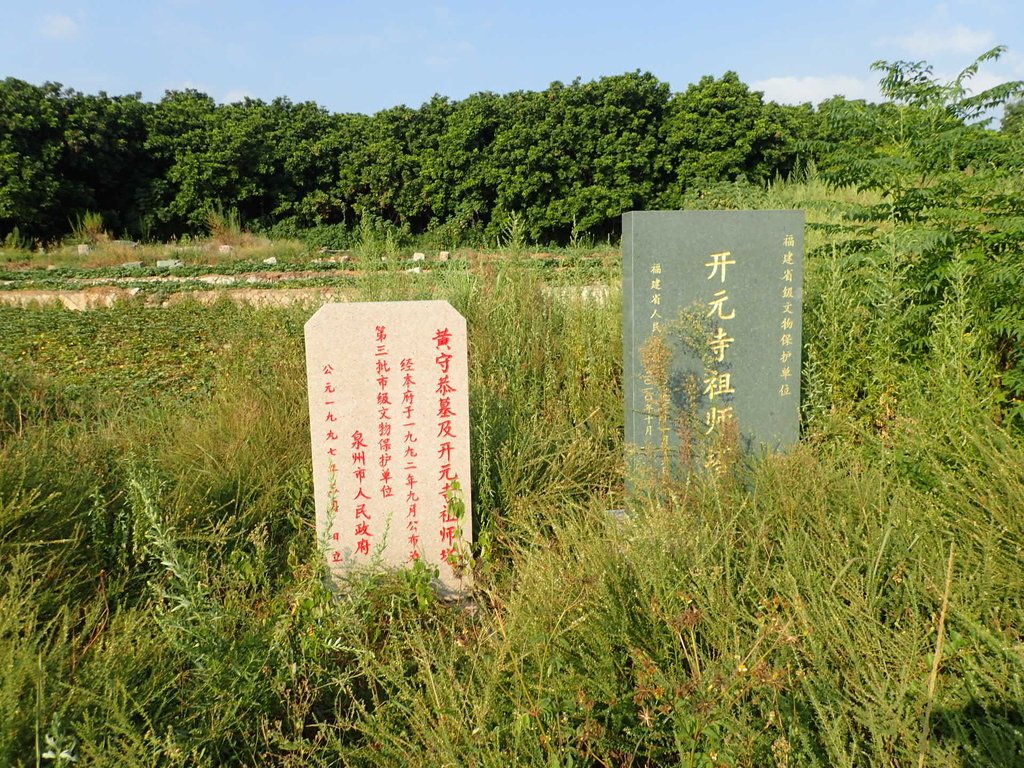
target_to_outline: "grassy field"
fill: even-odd
[[[260,309],[224,302],[149,308],[142,298],[86,313],[0,306],[0,765],[556,766],[1012,766],[1024,764],[1024,445],[1005,414],[997,372],[966,274],[923,325],[901,273],[902,247],[890,225],[848,215],[875,200],[810,184],[777,186],[745,205],[806,208],[808,216],[801,444],[784,455],[623,495],[621,300],[616,269],[606,260],[558,283],[606,283],[606,301],[574,301],[549,290],[550,263],[513,253],[417,275],[382,267],[348,280],[352,299],[445,298],[466,316],[469,328],[477,583],[472,602],[458,609],[442,606],[414,571],[353,578],[337,597],[324,587],[314,528],[301,326],[315,308]],[[627,520],[606,512],[629,504]],[[589,265],[590,255],[558,256]]]

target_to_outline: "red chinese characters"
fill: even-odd
[[[388,328],[384,325],[378,324],[373,328],[374,370],[375,393],[374,400],[376,411],[376,455],[375,460],[378,497],[383,505],[394,496],[392,466],[392,412],[393,406],[390,387],[392,369],[388,341]],[[374,535],[370,528],[372,516],[365,507],[355,520],[356,554],[366,555],[370,553],[370,540]]]
[[[330,526],[328,533],[328,549],[331,562],[340,563],[343,557],[340,547],[340,534],[337,527],[341,510],[339,484],[339,470],[337,462],[339,436],[332,426],[337,420],[335,412],[337,387],[334,380],[335,370],[332,364],[327,363],[322,366],[322,403],[326,411],[323,430],[323,448],[327,461],[328,480],[327,491]]]
[[[472,505],[469,464],[466,345],[465,320],[444,301],[374,302],[324,305],[305,326],[317,523],[321,541],[327,541],[327,563],[334,578],[350,570],[427,566],[443,589],[460,591],[472,580],[472,570],[462,567],[472,533]]]
[[[368,509],[367,503],[372,498],[366,491],[364,484],[367,476],[367,455],[366,450],[368,446],[362,431],[356,430],[351,434],[351,460],[352,474],[356,484],[356,492],[353,499],[354,509],[354,534],[356,542],[355,551],[356,555],[369,556],[372,548],[371,541],[373,535],[369,527],[372,516]]]
[[[448,328],[438,329],[433,338],[437,352],[435,360],[438,376],[435,392],[437,396],[437,442],[436,454],[441,461],[438,479],[440,486],[439,494],[442,498],[442,505],[439,514],[439,536],[442,548],[440,555],[442,561],[452,562],[457,552],[455,539],[458,531],[458,519],[450,509],[452,491],[459,478],[453,467],[453,455],[455,448],[454,416],[458,416],[452,408],[452,394],[457,391],[452,384],[450,367],[453,357],[451,350],[452,334]]]
[[[401,402],[403,467],[406,491],[405,499],[406,541],[409,561],[419,560],[422,556],[419,514],[419,496],[416,488],[420,483],[418,475],[418,458],[416,428],[416,381],[414,375],[416,371],[415,361],[409,357],[400,360],[400,371],[402,375],[402,398]]]

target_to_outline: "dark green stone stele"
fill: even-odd
[[[625,438],[632,470],[664,476],[671,472],[723,466],[723,457],[785,448],[798,440],[802,335],[803,211],[643,211],[623,214]]]

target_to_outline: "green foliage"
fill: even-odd
[[[490,164],[498,181],[491,221],[500,226],[508,212],[519,211],[526,219],[529,239],[539,242],[552,239],[564,241],[574,227],[602,238],[616,229],[620,213],[652,204],[659,188],[660,128],[669,96],[668,87],[649,74],[636,72],[583,84],[578,80],[567,86],[556,81],[545,92],[508,94],[504,100],[505,119],[494,139]]]
[[[1017,764],[1022,757],[1024,604],[1020,596],[1024,448],[1020,445],[1023,216],[1010,136],[998,138],[996,163],[979,164],[970,146],[981,130],[964,121],[983,102],[934,84],[925,65],[883,65],[895,103],[864,109],[862,167],[822,154],[823,173],[850,172],[861,189],[829,186],[807,162],[796,181],[713,180],[678,191],[688,207],[801,207],[808,212],[802,443],[790,453],[726,467],[724,473],[623,492],[619,278],[603,258],[570,253],[453,263],[419,276],[374,269],[349,287],[362,300],[446,298],[468,319],[469,335],[476,589],[464,603],[446,607],[433,597],[425,569],[352,577],[335,591],[325,586],[312,518],[301,328],[313,307],[278,310],[184,303],[161,309],[131,302],[95,312],[0,308],[0,757],[3,764],[192,765],[927,765],[949,768]],[[583,129],[589,94],[606,93],[613,146],[630,145],[614,97],[635,86],[658,104],[661,85],[640,75],[609,83],[552,87],[544,95],[479,96],[466,107],[437,98],[421,111],[398,109],[383,118],[333,118],[301,104],[306,156],[275,156],[304,178],[332,178],[322,198],[282,184],[272,205],[369,256],[388,255],[421,226],[445,238],[504,233],[510,247],[566,225],[581,238],[595,230],[573,211],[579,157],[535,157],[501,126],[510,112],[539,118],[534,137],[564,151],[567,136],[541,118],[544,98]],[[184,128],[155,142],[167,164],[189,157],[162,194],[161,227],[233,201],[198,167],[208,139],[222,158],[240,158],[256,145],[235,132],[246,108],[270,118],[294,108],[247,103],[227,112],[195,93],[169,96],[157,108]],[[424,190],[459,176],[458,146],[485,159],[536,163],[564,202],[548,206],[529,174],[467,178],[465,190],[498,208],[438,197],[460,222],[448,233]],[[757,98],[726,77],[690,95],[722,91],[758,135]],[[371,152],[401,156],[395,177],[349,164]],[[360,141],[318,133],[324,124],[348,126]],[[809,116],[799,110],[777,116],[795,126]],[[727,151],[722,168],[744,162]]]
[[[142,231],[146,202],[139,197],[139,190],[154,172],[151,159],[146,152],[146,119],[152,107],[142,102],[139,95],[111,97],[102,92],[94,96],[67,90],[62,93],[59,105],[62,114],[63,149],[60,167],[60,202],[65,211],[83,215],[92,210],[101,216],[107,229],[119,235],[127,232],[138,233]]]
[[[998,396],[975,277],[962,262],[949,275],[949,290],[925,330],[924,353],[907,354],[899,300],[904,274],[893,261],[888,234],[838,215],[872,199],[852,194],[820,200],[821,187],[777,184],[764,205],[806,204],[810,214],[804,443],[788,455],[631,496],[625,517],[606,513],[622,504],[620,301],[612,286],[600,301],[547,285],[529,259],[487,261],[475,270],[439,270],[431,282],[374,272],[353,289],[361,300],[447,298],[468,318],[477,589],[464,606],[442,607],[421,570],[352,578],[335,594],[324,585],[313,531],[301,333],[311,309],[255,310],[226,304],[148,309],[133,304],[84,314],[34,308],[1,314],[3,353],[19,363],[5,387],[29,417],[0,437],[0,742],[0,759],[14,766],[65,753],[91,765],[647,764],[830,765],[926,764],[940,766],[1011,764],[1018,754],[1024,671],[1018,652],[1024,607],[1019,599],[1021,447],[996,421]],[[942,599],[950,541],[955,554],[949,598]],[[944,639],[934,690],[927,683],[940,635]],[[74,410],[59,410],[50,396],[73,397]],[[184,346],[181,357],[156,350]]]
[[[1003,117],[1001,121],[1001,131],[1007,134],[1018,135],[1024,130],[1024,100],[1018,99],[1005,105]]]
[[[58,213],[59,161],[62,153],[59,109],[60,87],[53,84],[37,87],[13,78],[6,78],[0,85],[0,231],[9,232],[15,225],[32,237],[51,234]]]
[[[283,172],[284,159],[279,135],[291,109],[288,101],[278,100],[268,104],[254,100],[217,107],[209,97],[190,91],[169,93],[158,106],[150,142],[155,154],[166,166],[166,186],[158,192],[165,201],[169,191],[175,196],[167,202],[171,213],[185,220],[191,228],[202,228],[210,211],[235,209],[243,220],[267,225],[281,205],[280,196],[289,192],[280,187],[288,178]]]
[[[1024,91],[1024,81],[1004,83],[971,95],[969,83],[984,62],[997,59],[1005,49],[997,47],[981,55],[949,82],[941,83],[933,77],[931,66],[925,62],[877,61],[872,68],[882,73],[880,88],[889,101],[880,106],[834,100],[828,114],[835,130],[870,137],[871,146],[867,148],[847,141],[836,155],[843,170],[834,173],[835,179],[878,190],[890,197],[894,215],[912,218],[930,205],[929,188],[946,174],[986,168],[996,137],[984,128],[986,121],[978,121],[990,110],[1004,104]]]
[[[140,215],[138,190],[153,172],[150,160],[144,151],[145,121],[149,109],[137,96],[117,97],[85,95],[50,82],[38,88],[9,77],[0,84],[0,231],[9,231],[15,224],[32,239],[53,240],[67,232],[70,221],[89,210],[99,213],[115,231],[139,228]]]
[[[358,238],[353,246],[361,258],[369,265],[397,257],[407,235],[404,231],[387,220],[366,214],[361,217],[357,234]]]
[[[447,227],[450,233],[439,246],[446,248],[459,245],[464,235],[485,225],[493,216],[500,173],[494,164],[493,145],[498,132],[507,122],[506,99],[492,93],[479,93],[455,103],[436,97],[423,106],[423,111],[435,116],[431,123],[436,132],[425,137],[422,153],[423,197],[429,208],[423,213],[429,216],[428,232],[440,233]]]
[[[22,236],[19,227],[16,225],[5,235],[2,246],[3,250],[8,251],[28,251],[32,246],[31,242]]]
[[[679,203],[678,194],[700,182],[733,181],[742,176],[757,184],[790,171],[795,160],[789,136],[809,129],[812,121],[800,111],[765,104],[730,72],[719,81],[709,78],[676,96],[650,73],[633,72],[588,82],[554,83],[543,92],[479,93],[457,102],[437,95],[417,109],[399,106],[372,115],[331,114],[312,103],[294,104],[282,97],[269,103],[251,99],[223,106],[196,90],[168,91],[157,104],[144,104],[136,97],[87,96],[49,84],[39,89],[12,79],[4,82],[0,118],[10,123],[0,159],[0,233],[17,226],[34,238],[57,240],[78,216],[98,211],[110,231],[148,240],[206,232],[210,211],[235,211],[248,227],[266,230],[285,223],[296,230],[332,226],[355,232],[363,219],[386,222],[410,234],[432,233],[443,249],[495,240],[512,211],[523,216],[525,239],[534,242],[600,241],[616,234],[623,211]]]
[[[1024,323],[1020,319],[1021,245],[1024,241],[1024,223],[1018,197],[1008,192],[1015,184],[1016,171],[992,161],[1003,151],[1000,135],[988,131],[976,120],[1024,91],[1024,82],[1003,83],[972,96],[967,85],[983,63],[998,58],[1004,49],[995,48],[982,55],[950,82],[937,82],[925,62],[877,62],[874,68],[883,73],[880,86],[891,102],[878,109],[859,104],[838,104],[831,114],[837,125],[855,125],[878,142],[870,151],[858,153],[852,144],[836,155],[843,170],[829,174],[835,180],[847,179],[862,189],[877,190],[884,196],[882,204],[867,216],[889,218],[888,242],[876,240],[880,249],[872,258],[873,275],[886,275],[887,295],[876,297],[902,335],[900,354],[927,351],[928,326],[938,318],[944,305],[959,294],[956,281],[972,283],[971,300],[976,303],[976,327],[964,332],[985,338],[988,358],[995,360],[1006,388],[1006,415],[1017,422],[1021,417],[1024,392],[1020,375],[1020,340],[1024,338]]]
[[[968,83],[978,72],[983,63],[998,60],[1006,50],[1005,46],[997,46],[979,56],[952,80],[946,83],[938,83],[933,76],[933,68],[926,62],[898,62],[876,61],[871,68],[884,73],[880,85],[883,94],[900,106],[916,107],[928,113],[934,110],[941,110],[953,119],[963,122],[971,122],[979,120],[990,110],[1004,105],[1024,92],[1024,81],[1013,81],[999,84],[974,95],[971,91]],[[938,119],[935,115],[928,114],[929,118]]]
[[[0,351],[0,441],[10,435],[21,434],[28,425],[39,422],[56,421],[71,418],[75,411],[73,405],[67,402],[61,389],[53,385],[52,380],[40,374],[34,361],[26,361],[23,356],[13,357]]]
[[[967,87],[981,65],[1003,52],[996,47],[947,83],[936,82],[926,62],[877,62],[887,103],[878,105],[833,98],[817,108],[766,103],[731,71],[718,78],[707,76],[678,94],[648,73],[628,73],[587,82],[555,83],[542,92],[475,93],[460,102],[437,96],[416,109],[400,106],[372,115],[330,114],[313,103],[247,100],[223,106],[196,90],[170,91],[157,104],[144,104],[136,97],[87,96],[51,83],[39,88],[11,79],[3,82],[0,118],[9,123],[0,155],[0,232],[18,228],[32,239],[54,240],[88,210],[101,214],[109,230],[147,239],[205,232],[211,211],[235,211],[246,225],[262,231],[285,225],[294,237],[306,229],[327,228],[311,238],[340,245],[332,227],[358,241],[360,221],[386,222],[411,235],[430,233],[439,249],[498,240],[509,215],[522,215],[525,240],[538,243],[601,240],[617,234],[620,214],[630,209],[689,206],[704,187],[745,181],[757,187],[815,165],[831,180],[883,190],[900,216],[914,216],[931,205],[930,185],[947,172],[1019,167],[1023,145],[1013,128],[1015,108],[1010,102],[1003,132],[990,131],[977,119],[1020,94],[1019,84],[1008,83],[972,96]]]
[[[242,225],[237,210],[224,211],[221,205],[217,205],[207,213],[206,222],[209,234],[214,243],[236,245],[240,243],[243,234]]]
[[[262,232],[273,241],[285,239],[292,240],[299,240],[311,250],[344,250],[352,246],[354,234],[345,224],[322,224],[305,228],[300,227],[294,219],[289,219],[278,223]]]
[[[52,308],[26,312],[16,307],[0,306],[0,354],[13,361],[30,361],[31,368],[49,388],[59,386],[60,395],[54,402],[90,402],[93,395],[118,393],[123,403],[142,403],[163,398],[188,398],[207,393],[211,383],[209,350],[231,341],[224,337],[225,327],[210,323],[211,315],[232,316],[237,310],[228,302],[213,308],[184,305],[168,312],[170,322],[151,327],[146,321],[148,310],[142,305],[128,302],[120,305],[109,313],[70,314],[64,310]]]
[[[525,226],[525,221],[522,215],[516,211],[511,211],[506,214],[502,223],[499,238],[500,247],[512,253],[518,253],[523,251],[526,245]]]
[[[77,243],[88,244],[95,244],[106,240],[109,236],[103,226],[103,216],[98,213],[87,211],[75,217],[72,229],[72,240]]]
[[[793,165],[792,149],[778,110],[767,107],[763,102],[761,93],[749,91],[734,72],[726,72],[719,80],[708,75],[671,100],[665,124],[666,153],[663,161],[669,176],[667,188],[662,194],[661,205],[672,208],[680,207],[683,191],[709,183],[742,180],[763,184],[778,174],[787,174]]]

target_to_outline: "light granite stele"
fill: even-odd
[[[412,567],[417,559],[439,571],[439,591],[455,597],[466,592],[471,584],[469,547],[472,541],[467,347],[466,320],[446,301],[412,301],[406,302],[333,303],[322,306],[305,325],[305,339],[317,532],[332,576],[340,576],[353,568]]]

